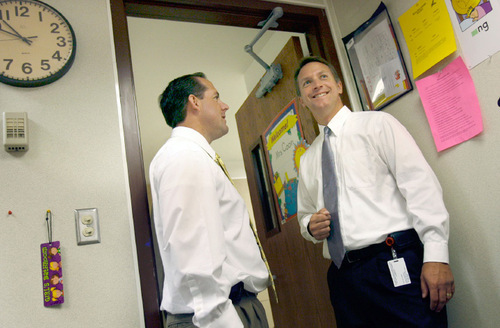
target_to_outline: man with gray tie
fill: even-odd
[[[298,191],[298,217],[303,237],[315,243],[323,242],[323,257],[333,260],[327,275],[332,304],[334,308],[338,327],[447,327],[447,318],[445,304],[452,298],[455,288],[448,257],[449,217],[445,207],[439,182],[410,134],[394,117],[384,112],[351,112],[342,102],[340,96],[343,91],[342,84],[333,66],[320,57],[306,57],[300,63],[295,75],[295,84],[299,102],[310,110],[320,127],[320,134],[301,158]]]

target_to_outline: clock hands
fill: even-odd
[[[32,36],[25,38],[18,38],[20,37],[16,34],[10,32],[1,28],[1,24],[0,26],[0,32],[4,32],[17,38],[22,40],[30,45],[31,45],[32,41],[28,39],[30,39],[39,38],[36,36]],[[10,39],[10,40],[14,40],[15,39]],[[8,40],[4,40],[4,41],[8,41]],[[23,40],[26,39],[28,40]],[[26,42],[27,41],[29,42]]]
[[[0,31],[3,32],[4,32],[10,35],[14,36],[18,38],[19,37],[18,35],[3,29],[0,24]]]
[[[3,29],[0,24],[0,31],[1,31],[16,37],[20,39],[24,42],[30,46],[33,41],[28,38],[24,37],[21,35],[11,26],[4,20],[1,21],[10,28],[14,33],[8,31]]]

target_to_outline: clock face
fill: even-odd
[[[30,0],[9,0],[0,2],[0,82],[19,87],[34,87],[44,85],[55,81],[63,76],[70,68],[74,60],[76,48],[76,41],[74,32],[68,21],[56,10],[43,2]]]

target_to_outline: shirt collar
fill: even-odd
[[[192,141],[198,145],[204,150],[215,160],[215,151],[210,145],[203,135],[197,131],[191,128],[182,126],[177,126],[172,131],[171,138],[175,138],[177,137],[186,139]]]
[[[331,130],[332,131],[334,136],[338,136],[344,124],[348,117],[352,112],[344,105],[334,116],[327,125]],[[321,133],[324,133],[324,126],[319,124],[318,124],[320,128]]]

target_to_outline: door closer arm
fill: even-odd
[[[261,30],[251,43],[245,46],[244,50],[258,62],[266,70],[266,74],[264,76],[260,81],[260,86],[256,93],[256,97],[260,98],[270,91],[283,76],[282,70],[280,64],[271,64],[271,67],[267,64],[253,51],[253,47],[255,44],[270,27],[277,27],[278,25],[277,21],[283,14],[283,9],[280,7],[275,7],[272,11],[269,17],[265,20],[258,23],[258,26],[263,26]]]

